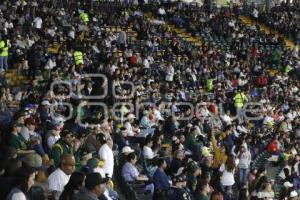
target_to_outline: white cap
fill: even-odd
[[[136,118],[134,114],[130,113],[131,114],[128,114],[127,118],[130,119],[135,119]]]
[[[296,191],[292,191],[291,193],[290,191],[290,196],[291,198],[296,197],[298,197],[298,193]]]
[[[42,105],[46,105],[50,106],[51,105],[48,100],[43,100],[42,103]]]
[[[131,147],[127,146],[126,146],[122,148],[122,153],[124,154],[128,154],[134,152],[133,148],[132,150]]]
[[[284,187],[288,188],[293,187],[293,184],[287,181],[285,182],[284,182],[283,186],[284,184]]]

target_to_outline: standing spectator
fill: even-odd
[[[221,181],[222,186],[224,191],[232,193],[231,192],[232,187],[235,183],[234,175],[235,173],[236,167],[235,158],[233,156],[229,156],[226,161],[225,164],[222,164],[219,170],[223,173]]]
[[[8,40],[5,36],[1,36],[0,39],[0,69],[4,69],[2,70],[7,71],[8,67],[8,63],[9,49],[9,45]]]
[[[105,174],[109,174],[108,175],[111,179],[113,175],[114,165],[114,156],[111,148],[108,144],[106,140],[105,134],[101,133],[97,135],[97,140],[100,142],[101,146],[98,152],[99,158],[104,161],[104,170]]]
[[[250,167],[251,159],[251,154],[250,152],[245,145],[242,145],[240,148],[240,150],[237,155],[237,157],[239,160],[238,167],[239,179],[239,183],[242,184],[246,184],[249,171]]]
[[[27,55],[28,64],[29,68],[28,73],[28,77],[32,79],[35,79],[37,69],[39,69],[41,64],[41,56],[40,51],[37,45],[38,44],[33,44],[31,48],[28,50]]]

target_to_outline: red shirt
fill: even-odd
[[[134,55],[130,57],[130,64],[135,65],[137,64],[137,57]]]

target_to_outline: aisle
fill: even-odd
[[[176,27],[175,25],[171,24],[166,21],[164,21],[165,23],[165,27],[172,31],[175,31],[178,36],[189,42],[194,44],[196,46],[201,46],[202,42],[200,37],[198,36],[193,36],[189,33],[183,29],[181,28]],[[145,16],[148,20],[153,20],[155,19],[152,14],[153,13],[145,13],[144,17]]]
[[[269,28],[269,27],[262,23],[257,23],[257,24],[263,32],[267,33],[271,33],[270,32],[275,34],[276,36],[277,37],[282,35],[276,31]],[[240,16],[241,21],[245,24],[249,26],[251,26],[255,23],[250,17],[246,16]],[[287,47],[291,48],[295,47],[295,46],[294,42],[290,39],[286,37],[284,37],[285,43]],[[299,48],[299,45],[298,46]]]

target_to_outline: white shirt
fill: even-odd
[[[93,169],[93,172],[98,173],[102,176],[101,177],[105,178],[103,177],[105,177],[105,172],[103,168],[97,167]]]
[[[145,69],[149,69],[150,68],[150,64],[148,60],[146,59],[144,59],[143,64]]]
[[[40,17],[36,17],[34,20],[34,27],[38,29],[41,29],[42,28],[42,24],[43,22],[41,18]]]
[[[54,69],[52,68],[56,67],[56,63],[55,60],[49,59],[48,60],[46,64],[45,69]]]
[[[111,176],[112,178],[114,167],[114,156],[112,150],[108,145],[109,144],[105,144],[103,145],[102,145],[98,152],[99,158],[104,160],[104,165],[103,167],[105,174],[108,174],[110,178]]]
[[[47,141],[47,145],[49,149],[52,149],[53,145],[60,139],[60,135],[52,135],[48,137]]]
[[[219,171],[224,173],[223,174],[221,181],[221,184],[224,186],[230,186],[234,185],[235,182],[233,173],[232,172],[228,172],[225,168],[225,166],[226,165],[222,164],[219,170]]]
[[[153,159],[154,158],[154,154],[153,150],[149,147],[148,146],[144,146],[143,149],[143,155],[145,159]]]
[[[48,184],[49,190],[61,192],[64,190],[65,185],[69,182],[70,176],[71,175],[68,175],[59,168],[52,173],[50,175],[48,178]]]
[[[23,192],[19,192],[14,194],[13,194],[11,198],[11,200],[26,200],[26,197]]]
[[[166,77],[166,81],[173,81],[174,74],[174,70],[173,66],[169,66],[171,67],[168,67],[166,73],[167,73]]]
[[[232,120],[230,116],[226,114],[222,116],[221,115],[221,119],[228,125],[230,125]]]
[[[126,129],[129,137],[130,136],[134,136],[135,134],[132,129],[132,127],[131,123],[127,121],[128,122],[125,122],[124,126]]]
[[[68,34],[69,37],[73,39],[75,39],[75,31],[73,30],[71,30]]]
[[[253,11],[253,13],[252,13],[254,18],[258,18],[258,12],[255,8]]]

